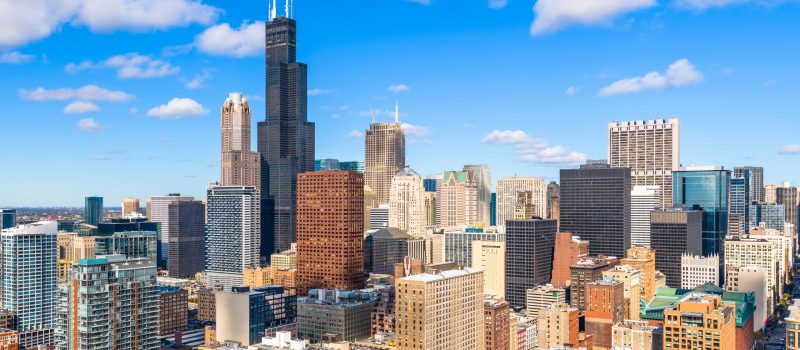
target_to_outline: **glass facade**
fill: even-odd
[[[11,228],[16,226],[16,209],[0,209],[0,229],[4,229]]]
[[[492,192],[490,202],[490,226],[496,226],[497,212],[497,193]]]
[[[781,204],[771,204],[755,203],[750,206],[751,217],[750,215],[750,227],[757,227],[762,223],[764,223],[766,229],[774,229],[782,232],[784,230],[785,222],[785,207]]]
[[[731,175],[730,171],[720,169],[709,170],[682,170],[673,173],[673,204],[683,206],[689,210],[702,210],[703,248],[703,255],[718,254],[721,258],[719,263],[723,264],[724,242],[727,230],[729,206],[729,196]]]
[[[101,222],[103,218],[103,198],[98,196],[92,196],[88,197],[85,197],[84,218],[84,222],[89,225],[97,226]]]

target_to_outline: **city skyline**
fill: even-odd
[[[298,31],[298,60],[309,64],[309,121],[317,124],[316,158],[364,159],[364,133],[374,115],[377,121],[390,121],[397,100],[408,139],[408,164],[422,175],[461,168],[465,164],[489,164],[494,179],[518,175],[557,180],[559,168],[574,168],[584,158],[606,158],[608,122],[676,117],[681,119],[681,160],[684,165],[764,166],[765,183],[797,182],[798,139],[791,125],[791,93],[797,85],[796,72],[787,68],[799,55],[791,42],[793,14],[800,12],[794,4],[767,6],[749,3],[702,9],[680,7],[680,1],[631,9],[609,8],[601,18],[574,17],[571,23],[548,1],[541,1],[531,13],[532,1],[511,1],[501,8],[489,8],[483,0],[464,4],[444,0],[379,2],[354,1],[347,9],[340,4],[296,2],[294,16],[305,24]],[[268,14],[264,2],[252,2],[233,7],[221,1],[176,1],[192,12],[184,16],[169,14],[155,21],[133,17],[115,24],[113,12],[103,21],[84,8],[65,18],[55,16],[48,4],[34,4],[29,11],[42,11],[50,31],[10,35],[0,39],[0,70],[6,79],[0,90],[0,101],[12,117],[3,118],[6,134],[0,142],[14,171],[0,174],[0,206],[80,206],[85,196],[96,193],[111,207],[130,196],[142,199],[176,192],[202,198],[209,182],[219,181],[219,119],[216,110],[230,92],[243,91],[253,107],[252,121],[264,120],[263,22]],[[656,71],[656,82],[626,79],[645,75]],[[329,14],[339,10],[354,20],[346,23]],[[487,69],[475,68],[490,60],[507,63]],[[753,120],[763,125],[759,138],[752,136]],[[80,51],[67,49],[75,41],[87,42]],[[482,42],[486,50],[474,51],[474,39]],[[708,138],[718,139],[720,147],[709,148]],[[215,34],[243,40],[218,40]],[[247,39],[255,36],[255,48]],[[696,37],[684,38],[688,30]]]

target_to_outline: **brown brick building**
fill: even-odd
[[[198,320],[205,321],[209,321],[214,322],[215,320],[216,309],[215,306],[215,297],[213,289],[201,289],[198,293]]]
[[[484,299],[485,346],[485,350],[505,350],[510,348],[510,337],[511,333],[509,328],[510,318],[510,304],[502,298],[498,297],[488,297]]]
[[[595,349],[599,348],[610,349],[612,346],[612,328],[614,324],[624,321],[625,317],[624,286],[624,282],[609,278],[603,278],[587,285],[586,291],[587,297],[585,316],[586,333],[593,336],[593,342]]]
[[[571,233],[567,232],[559,232],[556,234],[553,259],[553,267],[551,280],[551,284],[557,287],[563,288],[567,288],[567,283],[570,279],[570,266],[574,264],[580,259],[588,256],[590,242],[586,241],[582,241],[577,237],[573,237]]]
[[[319,171],[299,174],[297,184],[297,239],[298,295],[305,296],[310,288],[355,290],[364,287],[363,218],[363,196],[364,180],[362,174],[348,171]]]
[[[184,289],[169,287],[163,287],[159,286],[158,323],[158,328],[157,335],[164,336],[172,335],[179,331],[183,331],[187,329],[188,321],[188,292]]]

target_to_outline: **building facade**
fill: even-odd
[[[501,297],[486,297],[484,301],[483,311],[485,343],[484,349],[489,350],[507,350],[510,346],[510,330],[509,326],[510,318],[510,304]]]
[[[476,222],[481,224],[484,226],[489,226],[491,222],[490,218],[491,210],[491,198],[493,182],[492,181],[489,166],[485,164],[470,164],[463,167],[463,171],[472,173],[477,185],[477,194],[476,207],[477,215]]]
[[[97,196],[91,196],[85,197],[84,216],[84,222],[89,225],[96,226],[103,220],[103,214],[104,210],[103,203],[103,197]]]
[[[660,208],[662,198],[659,186],[634,186],[631,196],[631,245],[650,247],[650,213]]]
[[[612,329],[613,325],[623,321],[626,317],[624,295],[624,283],[609,277],[605,277],[587,285],[586,291],[587,297],[585,315],[585,321],[586,333],[593,336],[593,345],[596,347],[610,349],[612,345]]]
[[[395,175],[391,180],[391,185],[389,195],[389,211],[388,226],[402,229],[412,236],[419,237],[423,236],[426,232],[426,223],[424,189],[421,176],[408,167],[406,167]]]
[[[570,302],[573,307],[582,311],[586,310],[587,300],[587,289],[588,285],[595,282],[603,277],[603,272],[612,268],[620,263],[616,257],[588,257],[581,259],[571,266]]]
[[[188,323],[188,290],[175,287],[157,286],[158,298],[158,319],[157,336],[164,336],[173,335],[177,332],[186,330]]]
[[[675,349],[682,348],[719,350],[726,349],[735,349],[736,343],[736,313],[734,305],[723,303],[721,297],[714,295],[689,295],[677,304],[675,308],[664,310],[664,349]]]
[[[372,123],[365,135],[365,164],[364,181],[376,194],[376,200],[379,205],[389,203],[391,182],[393,177],[404,169],[406,165],[405,158],[405,134],[399,121],[399,117],[396,113],[394,123]]]
[[[749,179],[749,183],[750,197],[753,202],[761,203],[765,202],[764,175],[764,168],[762,167],[750,166],[734,167],[734,176],[739,177],[745,177],[746,174]]]
[[[534,319],[538,318],[539,311],[551,305],[558,303],[566,303],[566,296],[567,294],[565,289],[548,284],[545,284],[526,290],[526,301],[525,310],[526,315]]]
[[[685,289],[692,289],[706,283],[711,283],[715,285],[720,285],[719,258],[716,254],[706,257],[684,253],[681,257],[681,269],[680,288]]]
[[[193,276],[197,273],[202,271],[205,264],[205,229],[206,205],[201,201],[175,201],[168,204],[169,228],[167,235],[168,241],[172,244],[168,244],[167,265],[170,277],[184,278]]]
[[[506,245],[504,241],[482,240],[472,242],[472,258],[471,267],[483,270],[484,284],[484,293],[501,297],[505,297],[505,267]]]
[[[314,289],[309,291],[308,297],[298,298],[297,333],[299,339],[308,339],[314,342],[319,342],[325,335],[334,335],[333,341],[352,341],[369,337],[371,333],[371,313],[376,303],[375,294],[371,291],[353,291]]]
[[[208,207],[207,212],[208,220],[206,236],[206,270],[208,278],[208,286],[229,291],[234,286],[242,285],[244,269],[258,267],[260,258],[260,196],[254,187],[210,185],[208,189]]]
[[[121,213],[123,217],[135,216],[140,214],[140,203],[138,198],[129,197],[122,200],[121,207]]]
[[[656,251],[655,267],[665,275],[668,286],[677,287],[681,285],[681,258],[686,252],[696,256],[702,254],[702,217],[703,213],[699,211],[691,211],[674,209],[655,211],[651,213],[651,248]]]
[[[549,186],[546,185],[543,179],[535,177],[513,177],[511,178],[502,178],[498,180],[496,189],[497,199],[497,221],[498,225],[505,225],[505,220],[512,220],[514,216],[515,207],[517,203],[517,193],[520,191],[530,191],[534,215],[543,218],[548,218],[547,213],[547,193]]]
[[[568,286],[571,275],[570,266],[574,264],[580,259],[588,256],[590,242],[580,240],[580,237],[574,237],[570,232],[558,232],[556,235],[553,260],[553,269],[550,283],[558,287],[564,288]]]
[[[469,228],[462,230],[444,231],[444,261],[455,263],[464,267],[472,267],[472,247],[474,241],[497,241],[501,242],[505,241],[505,235],[494,232],[487,232],[483,229]]]
[[[473,172],[467,172],[449,171],[444,173],[442,182],[437,188],[437,222],[439,227],[465,227],[473,224],[478,223],[477,209],[478,191],[478,185]]]
[[[241,92],[230,92],[220,109],[221,123],[221,166],[220,185],[225,186],[249,186],[260,190],[260,157],[258,153],[251,151],[251,110],[248,102]]]
[[[158,267],[167,269],[169,250],[169,237],[174,225],[178,224],[170,221],[170,216],[169,205],[176,201],[194,201],[194,197],[188,196],[182,196],[177,193],[171,193],[164,196],[155,196],[148,199],[146,213],[149,221],[160,224],[159,239],[159,248]]]
[[[551,280],[553,267],[553,253],[557,228],[557,220],[512,220],[506,222],[505,287],[505,297],[513,307],[524,307],[526,302],[526,291],[538,285],[547,283]]]

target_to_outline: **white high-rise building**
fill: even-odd
[[[422,237],[426,232],[426,225],[425,194],[422,177],[407,166],[399,173],[393,177],[391,185],[389,203],[389,219],[388,226],[403,229],[410,235],[417,237]]]
[[[720,285],[719,276],[719,256],[713,254],[707,257],[694,255],[686,253],[681,256],[681,284],[680,288],[687,289],[692,289],[705,283],[710,282],[718,286]]]
[[[660,186],[635,186],[631,193],[631,245],[650,247],[650,213],[660,207],[661,199]]]
[[[551,284],[545,284],[526,290],[526,315],[535,319],[537,318],[540,310],[557,303],[566,303],[566,290],[563,288],[556,287]]]
[[[486,227],[490,226],[492,184],[489,166],[484,164],[475,164],[471,165],[466,165],[463,167],[463,171],[468,172],[472,172],[477,186],[477,222],[482,224]]]
[[[206,269],[209,287],[221,287],[226,291],[230,291],[233,286],[243,285],[243,269],[259,268],[260,256],[260,196],[254,187],[242,186],[223,186],[211,185],[208,189],[208,202],[207,209],[208,215],[206,241]]]
[[[766,284],[767,294],[765,298],[767,301],[767,311],[769,315],[774,311],[775,301],[780,294],[778,285],[780,253],[780,248],[773,243],[764,239],[731,239],[724,242],[725,248],[724,257],[726,272],[733,268],[738,268],[756,266],[763,268],[766,275]]]
[[[498,180],[496,191],[496,222],[498,226],[505,226],[505,221],[514,219],[515,207],[517,203],[517,195],[519,191],[530,191],[533,207],[533,212],[535,216],[545,218],[547,214],[547,185],[543,179],[535,177],[511,177]]]
[[[369,210],[370,214],[370,222],[369,229],[380,229],[389,226],[389,220],[390,204],[381,204]]]
[[[726,266],[726,277],[725,288],[727,291],[742,292],[755,292],[755,297],[756,309],[754,315],[754,331],[758,331],[763,328],[768,315],[766,312],[768,303],[767,302],[768,289],[766,279],[766,270],[759,266],[749,266],[745,267],[731,266]]]
[[[613,122],[608,124],[609,142],[608,160],[611,167],[627,167],[631,169],[632,185],[636,186],[645,185],[655,185],[661,188],[661,202],[662,208],[672,208],[672,172],[678,170],[680,166],[680,121],[676,118],[643,121]]]

